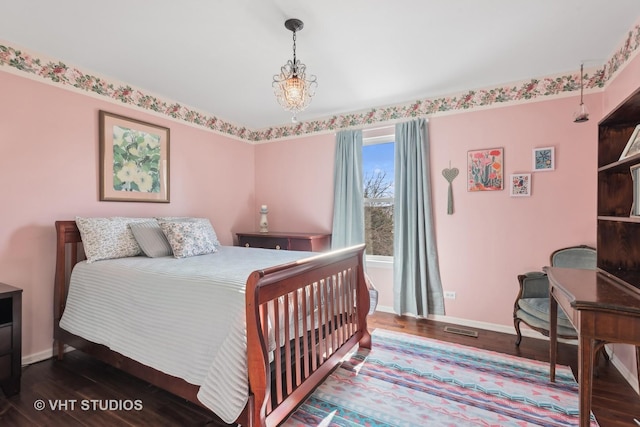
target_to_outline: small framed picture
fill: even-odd
[[[627,143],[621,155],[619,160],[622,160],[640,153],[640,125],[636,125],[635,129]]]
[[[510,196],[515,197],[527,197],[531,195],[531,174],[514,174],[510,175]]]
[[[633,199],[631,211],[629,216],[636,217],[640,216],[640,164],[636,164],[638,165],[631,166],[630,170],[632,178],[633,184]]]
[[[532,170],[536,172],[541,171],[553,171],[555,168],[555,147],[544,147],[542,148],[534,148],[532,158],[533,159]]]

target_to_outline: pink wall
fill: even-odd
[[[0,281],[23,288],[23,355],[27,356],[47,350],[52,346],[52,306],[55,241],[54,221],[82,216],[116,216],[192,215],[210,218],[223,244],[231,244],[233,230],[252,227],[254,199],[254,146],[87,96],[0,71],[0,173],[2,207],[0,211]],[[171,204],[108,202],[98,202],[98,113],[99,109],[170,127]]]
[[[335,136],[331,134],[282,141],[274,143],[260,144],[255,147],[256,205],[252,210],[256,212],[254,228],[257,228],[259,206],[264,204],[268,206],[269,229],[274,231],[331,232],[333,212],[333,171],[335,143]]]

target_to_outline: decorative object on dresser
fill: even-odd
[[[21,366],[21,333],[22,289],[17,288],[0,282],[0,386],[6,396],[11,396],[20,392]]]
[[[260,211],[260,232],[268,232],[268,220],[267,216],[268,212],[267,205],[262,205]]]
[[[329,250],[331,243],[331,234],[327,233],[312,233],[290,232],[240,232],[236,234],[238,238],[239,246],[265,248],[269,249],[307,251],[320,252]]]
[[[154,202],[169,203],[169,146],[170,132],[168,128],[102,111],[99,111],[100,168],[100,201]]]

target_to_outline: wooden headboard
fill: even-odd
[[[81,236],[75,221],[55,221],[57,237],[56,250],[56,265],[54,295],[54,314],[55,324],[57,325],[64,311],[66,300],[69,276],[74,265],[78,262],[84,259],[84,253],[81,247]]]

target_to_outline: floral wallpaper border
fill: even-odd
[[[471,91],[453,96],[430,99],[421,99],[405,104],[375,108],[365,111],[294,124],[255,130],[237,126],[212,115],[202,113],[176,102],[158,98],[125,84],[113,83],[89,74],[61,62],[46,61],[13,47],[0,44],[0,66],[7,66],[62,86],[69,86],[133,106],[152,111],[229,136],[251,142],[264,142],[342,129],[407,118],[489,106],[497,104],[534,99],[579,90],[579,74],[564,75],[526,81],[513,85]],[[585,89],[602,88],[611,77],[631,56],[640,47],[640,23],[630,30],[624,43],[602,67],[585,76]]]

